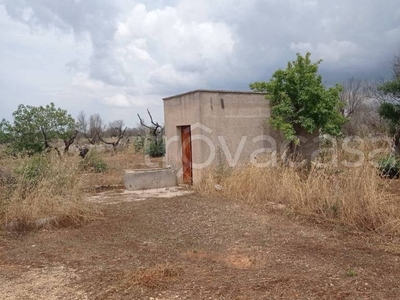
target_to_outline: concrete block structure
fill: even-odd
[[[261,164],[259,158],[267,153],[272,155],[281,153],[285,145],[281,134],[272,129],[267,121],[271,114],[270,104],[263,93],[238,91],[204,90],[197,90],[170,97],[164,98],[164,112],[166,143],[166,164],[176,172],[178,183],[194,183],[199,182],[204,174],[221,165],[232,167],[248,163],[258,164],[262,166],[271,166],[274,162],[269,160]],[[318,145],[308,143],[304,148],[308,155],[318,149]],[[307,140],[312,140],[310,136],[305,134]]]
[[[174,170],[170,169],[146,169],[144,170],[126,170],[124,177],[124,185],[127,190],[139,190],[161,188],[168,187],[172,187],[177,185],[177,178]]]

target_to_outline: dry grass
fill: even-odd
[[[161,264],[158,264],[152,267],[145,269],[141,269],[137,271],[131,272],[126,272],[123,277],[121,281],[121,286],[125,287],[126,290],[134,286],[139,286],[149,288],[159,288],[164,286],[176,280],[179,276],[183,275],[183,270],[181,267],[173,265],[169,263],[165,263]]]
[[[157,264],[148,268],[142,268],[134,270],[125,271],[118,274],[114,275],[113,284],[104,291],[96,295],[96,299],[108,299],[113,293],[125,294],[129,294],[130,291],[136,288],[142,289],[144,288],[152,290],[158,290],[166,288],[170,284],[176,282],[184,273],[183,268],[179,266],[166,262],[167,263]]]
[[[57,226],[71,224],[80,224],[96,213],[84,200],[84,193],[95,191],[102,188],[122,188],[125,169],[141,169],[158,167],[162,165],[162,158],[150,159],[144,157],[143,153],[135,153],[132,145],[121,149],[116,152],[112,151],[97,152],[97,147],[91,151],[96,159],[85,169],[84,161],[79,157],[77,152],[72,151],[61,159],[54,153],[47,154],[46,170],[40,176],[32,178],[31,172],[35,172],[35,163],[41,165],[37,158],[11,157],[5,153],[4,147],[0,145],[0,170],[14,175],[15,183],[3,185],[0,179],[0,227],[22,231],[33,229],[48,224]]]
[[[400,197],[391,192],[391,181],[380,178],[375,168],[366,163],[363,167],[339,169],[326,168],[320,169],[314,168],[306,172],[281,165],[273,168],[258,168],[251,166],[236,169],[219,178],[222,190],[215,190],[215,176],[211,173],[197,188],[202,194],[221,194],[225,196],[240,199],[254,205],[267,205],[271,202],[286,204],[294,212],[351,226],[358,229],[372,231],[386,235],[400,235]]]
[[[14,182],[8,185],[4,186],[0,189],[0,221],[7,229],[21,231],[32,229],[46,225],[76,225],[86,221],[91,217],[93,211],[83,199],[83,195],[79,185],[78,165],[69,159],[62,159],[47,155],[20,160],[14,176]]]

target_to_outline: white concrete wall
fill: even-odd
[[[222,154],[223,161],[221,161],[221,155],[217,155],[213,163],[213,166],[223,163],[231,167],[249,162],[252,158],[253,151],[269,145],[264,141],[257,142],[253,139],[267,135],[274,134],[267,125],[267,121],[270,116],[270,104],[265,98],[265,94],[253,93],[232,93],[210,92],[205,92],[201,94],[201,105],[202,124],[211,129],[213,131],[208,135],[217,149],[217,153]],[[207,143],[202,143],[203,160],[205,160],[211,155]]]
[[[177,175],[178,183],[183,183],[183,179],[181,171],[182,167],[182,158],[181,135],[179,126],[183,126],[192,125],[200,122],[200,93],[191,93],[185,95],[166,100],[164,102],[164,114],[165,126],[166,146],[167,150],[166,157],[166,164],[177,171]],[[193,141],[192,146],[192,158],[194,163],[201,161],[202,155],[201,151],[197,151],[200,147],[199,141]],[[196,170],[193,171],[193,176],[197,178]]]
[[[269,103],[263,94],[247,92],[229,92],[199,91],[181,95],[164,100],[165,126],[165,131],[168,144],[166,158],[167,164],[179,172],[182,166],[182,159],[179,126],[191,125],[192,133],[193,179],[195,183],[199,181],[203,173],[221,163],[221,153],[227,165],[235,163],[235,155],[240,145],[244,147],[238,157],[238,163],[249,162],[252,154],[255,150],[265,146],[266,142],[253,142],[254,138],[267,134],[273,134],[265,122],[270,115]],[[178,183],[182,182],[181,176],[178,172]],[[224,101],[222,106],[221,99]]]
[[[177,179],[174,170],[170,169],[150,169],[148,170],[129,170],[125,171],[124,178],[124,185],[127,190],[138,190],[160,188],[177,186]]]

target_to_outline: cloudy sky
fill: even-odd
[[[294,59],[297,52],[304,53],[310,50],[313,59],[324,59],[320,70],[328,86],[353,76],[363,78],[389,77],[391,72],[390,65],[393,56],[400,53],[400,0],[201,0],[158,0],[146,1],[124,0],[0,0],[0,118],[10,119],[18,104],[43,105],[53,102],[58,106],[66,109],[75,117],[81,109],[87,114],[100,113],[106,121],[122,119],[131,127],[137,124],[136,113],[143,114],[148,107],[159,121],[163,119],[162,98],[168,96],[195,89],[222,89],[247,90],[250,82],[269,79],[274,70],[285,67],[287,62]]]

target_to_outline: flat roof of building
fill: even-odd
[[[213,90],[199,89],[197,90],[190,91],[188,92],[182,93],[175,95],[163,98],[163,100],[167,100],[179,97],[186,95],[195,93],[200,92],[220,93],[225,93],[244,94],[261,94],[265,95],[267,93],[260,92],[246,91],[242,91],[224,90]]]

